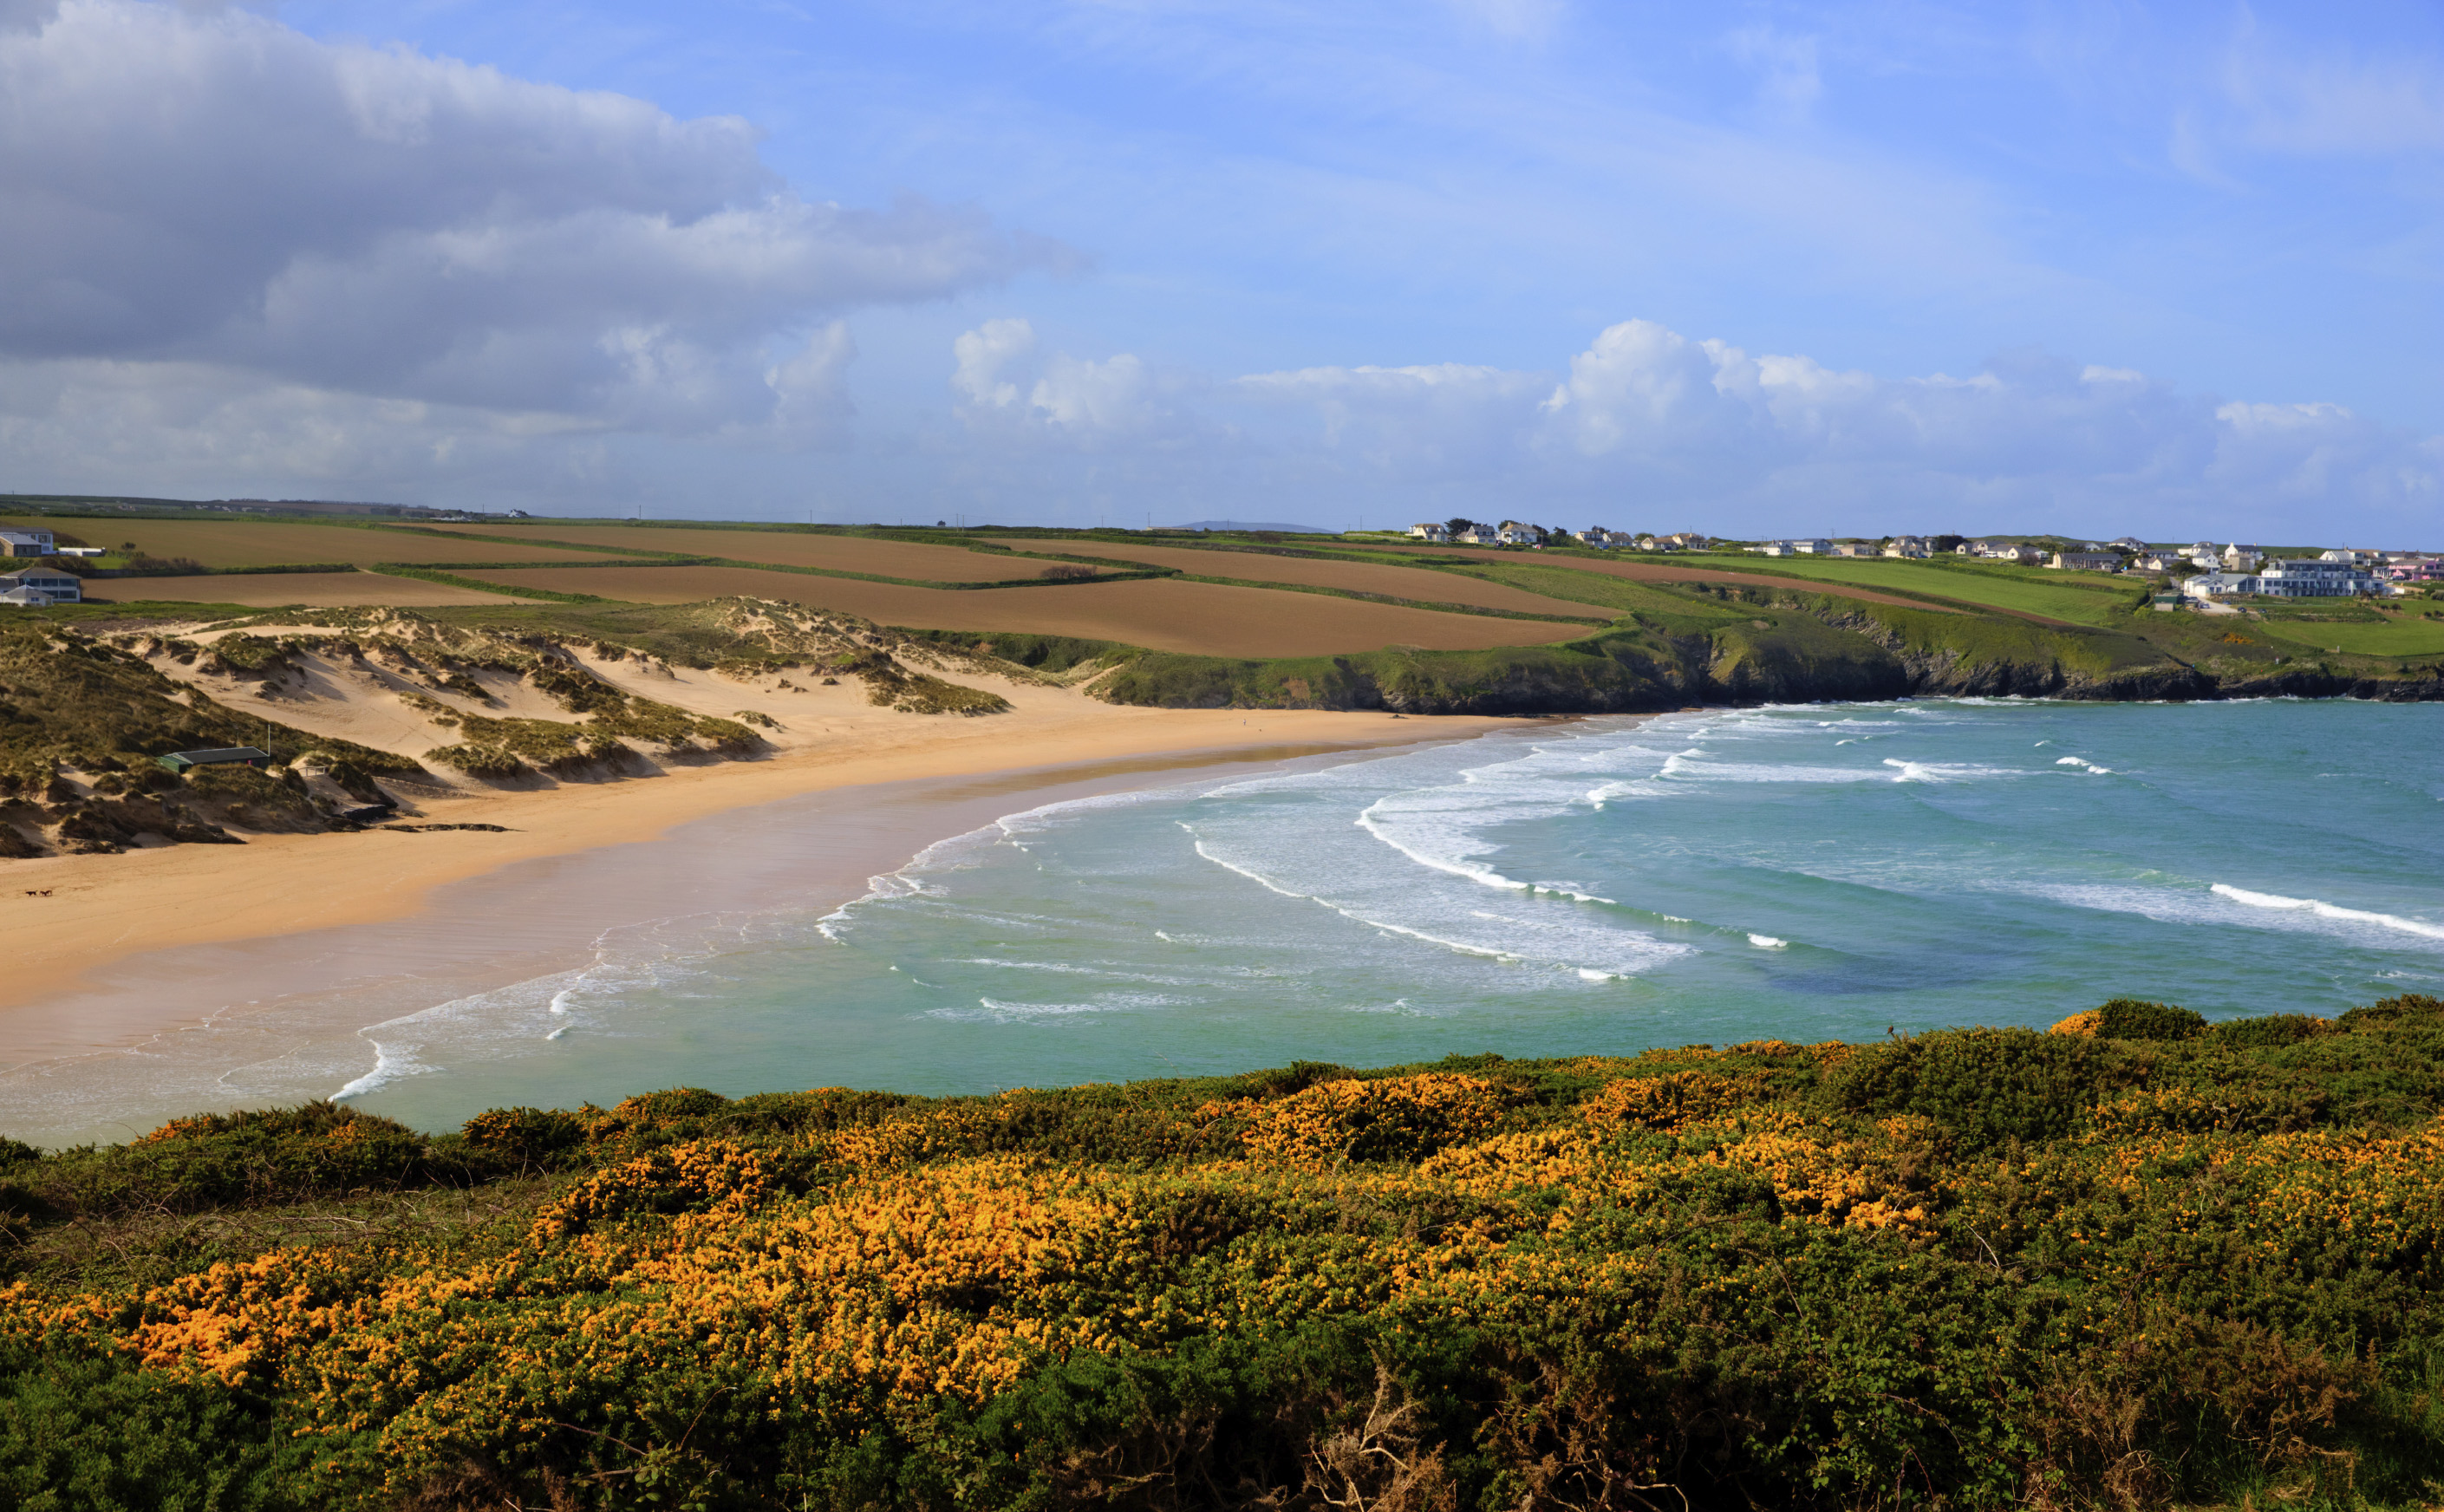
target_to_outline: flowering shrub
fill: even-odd
[[[22,1242],[0,1300],[0,1503],[66,1507],[170,1504],[160,1475],[225,1508],[1332,1506],[1460,1508],[2189,1503],[2416,1502],[2444,1478],[2444,1427],[2430,1388],[2444,1338],[2444,1005],[2405,998],[2320,1027],[2190,1031],[2162,1015],[2100,1016],[2085,1036],[1972,1030],[1865,1046],[1743,1045],[1536,1062],[1483,1059],[1371,1075],[1312,1065],[1231,1079],[931,1100],[837,1090],[736,1098],[683,1088],[570,1114],[500,1109],[443,1137],[330,1109],[182,1119],[136,1145],[9,1163]],[[66,1236],[138,1223],[120,1198],[172,1157],[285,1176],[179,1180],[228,1226],[330,1212],[341,1235],[257,1245],[148,1280]],[[501,1195],[459,1225],[350,1242],[347,1228],[468,1183]]]

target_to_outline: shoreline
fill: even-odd
[[[978,720],[919,728],[881,751],[789,751],[765,761],[680,769],[663,778],[431,802],[419,821],[503,822],[508,830],[256,837],[245,848],[188,846],[17,863],[0,930],[21,968],[0,990],[0,1116],[13,1132],[96,1131],[93,1112],[122,1085],[130,1123],[146,1126],[139,1106],[187,1112],[293,1096],[302,1078],[327,1095],[366,1074],[375,1045],[357,1032],[391,1019],[388,996],[406,1016],[569,968],[614,930],[673,916],[753,911],[772,895],[843,905],[930,845],[1025,806],[1141,787],[1178,773],[1442,744],[1545,722],[1484,717],[1430,720],[1324,711],[1101,710],[1088,705],[1074,717],[985,740]],[[765,834],[790,827],[822,839],[778,851]]]

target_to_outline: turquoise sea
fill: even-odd
[[[431,1126],[500,1103],[561,1104],[685,1083],[729,1092],[853,1084],[936,1094],[1237,1070],[1306,1059],[1367,1066],[1490,1050],[1516,1058],[1757,1039],[1865,1039],[1952,1024],[2044,1024],[2119,994],[2177,1001],[2213,1016],[2339,1009],[2399,991],[2444,992],[2444,742],[2434,708],[2285,700],[2174,706],[1967,700],[1760,709],[1530,726],[1478,740],[1028,808],[936,843],[851,904],[789,899],[611,930],[583,965],[390,1017],[360,1031],[374,1065],[331,1093]]]

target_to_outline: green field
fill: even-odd
[[[2139,585],[2134,581],[2093,574],[1956,562],[1866,559],[1768,558],[1707,554],[1669,560],[1693,565],[1724,566],[1739,570],[1940,597],[1967,603],[2045,616],[2076,623],[2102,626],[2119,624],[2139,595]]]
[[[2285,618],[2253,621],[2242,634],[2264,636],[2267,640],[2319,651],[2379,656],[2427,656],[2444,653],[2444,618],[2404,613],[2399,618],[2325,622]]]

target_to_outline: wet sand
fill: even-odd
[[[927,721],[903,747],[843,759],[838,751],[676,772],[654,780],[470,801],[470,815],[510,830],[260,838],[243,848],[201,846],[12,863],[0,930],[21,968],[0,1000],[0,1134],[46,1144],[131,1137],[179,1113],[326,1097],[376,1068],[367,1025],[590,964],[604,932],[674,918],[840,906],[935,841],[1037,804],[1192,780],[1198,772],[1475,735],[1527,722],[1288,711],[1084,711],[1078,719],[976,740],[984,721]],[[437,803],[426,822],[456,818]]]

